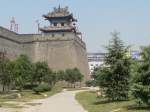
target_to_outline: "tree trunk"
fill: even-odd
[[[3,90],[2,90],[4,94],[5,90],[5,86],[3,85],[2,85]]]
[[[74,84],[74,89],[76,86],[74,82]]]
[[[80,82],[80,89],[82,87],[81,80]]]

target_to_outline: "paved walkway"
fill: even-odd
[[[30,106],[26,108],[25,108],[20,112],[88,112],[86,111],[82,108],[82,107],[75,99],[75,95],[77,92],[81,92],[79,91],[66,91],[62,92],[53,96],[48,98],[49,99],[41,100],[36,100],[30,103],[32,104],[32,103],[36,105],[37,106]],[[41,103],[43,104],[40,104]]]
[[[48,98],[46,99],[35,100],[27,103],[19,104],[23,106],[23,108],[14,109],[12,108],[0,108],[0,112],[88,112],[86,111],[85,111],[81,105],[75,100],[75,97],[76,93],[83,91],[86,91],[84,90],[80,90],[76,91],[64,91]]]

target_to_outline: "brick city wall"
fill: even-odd
[[[49,67],[55,70],[64,70],[68,68],[72,68],[76,67],[80,69],[81,73],[84,74],[85,78],[85,80],[88,80],[89,71],[88,64],[86,49],[86,46],[84,42],[78,37],[73,33],[69,33],[43,34],[18,34],[10,31],[4,28],[0,27],[0,51],[6,51],[9,58],[14,59],[20,55],[20,54],[24,54],[28,56],[33,62],[41,61],[45,61],[48,63]]]

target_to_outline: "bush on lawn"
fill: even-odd
[[[25,90],[31,90],[37,87],[37,84],[27,84],[22,88]]]
[[[46,83],[42,83],[44,84],[41,84],[34,88],[33,91],[37,94],[41,93],[39,92],[44,92],[52,90],[51,89],[50,85]]]

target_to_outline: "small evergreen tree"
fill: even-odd
[[[133,92],[134,97],[137,99],[138,99],[139,103],[145,104],[150,106],[150,46],[146,46],[148,47],[144,47],[143,46],[141,55],[142,57],[142,62],[141,62],[138,70],[138,74],[134,77]]]
[[[108,52],[106,56],[105,55],[104,67],[100,68],[97,73],[99,74],[98,78],[97,79],[100,86],[100,87],[105,88],[105,93],[106,97],[110,100],[124,100],[128,99],[129,84],[130,72],[130,60],[129,56],[127,56],[128,51],[128,47],[125,47],[123,43],[119,38],[117,33],[116,32],[112,34],[113,38],[110,43],[106,48]]]

